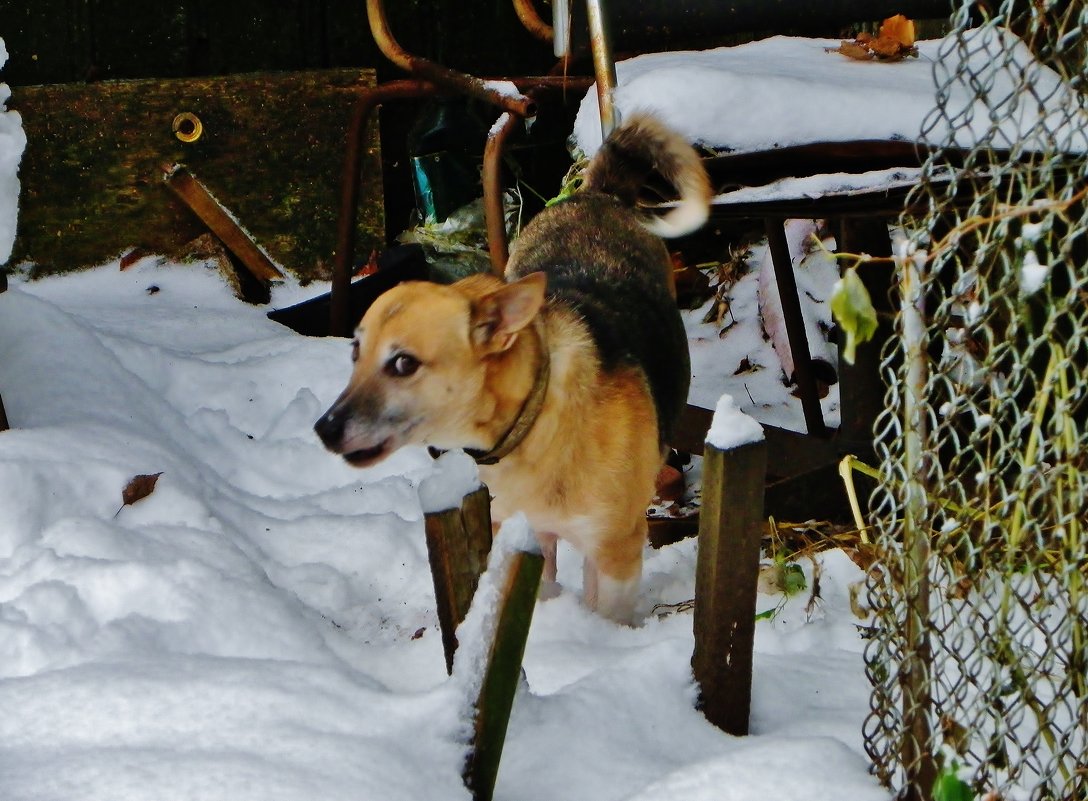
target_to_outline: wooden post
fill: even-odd
[[[465,782],[471,791],[474,801],[491,801],[493,793],[510,715],[520,676],[525,646],[536,602],[544,561],[542,554],[517,551],[512,555],[487,666],[477,701],[473,743],[464,771]]]
[[[447,671],[452,673],[453,659],[457,646],[456,629],[464,619],[476,590],[480,576],[486,568],[492,540],[489,491],[485,485],[466,495],[460,507],[425,515],[425,528],[429,559],[433,578]]]
[[[767,458],[766,441],[757,441],[723,451],[707,443],[704,449],[702,503],[701,507],[694,616],[695,645],[692,660],[693,673],[700,687],[699,706],[709,721],[730,734],[748,734],[757,583],[763,515],[763,497]]]

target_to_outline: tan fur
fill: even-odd
[[[358,355],[349,384],[333,408],[346,407],[352,412],[341,439],[327,445],[363,467],[405,444],[489,449],[510,425],[531,389],[546,341],[551,374],[543,408],[522,444],[495,466],[481,466],[481,476],[493,494],[493,515],[497,522],[521,510],[544,543],[555,536],[569,541],[587,559],[587,603],[607,617],[630,623],[646,536],[645,510],[663,457],[658,449],[655,411],[640,371],[631,367],[603,373],[593,344],[580,321],[564,308],[543,307],[543,283],[532,276],[510,285],[490,276],[475,276],[450,286],[409,281],[380,296],[357,328]],[[514,332],[488,322],[502,315],[493,308],[496,293],[509,292],[510,286],[534,298],[528,304],[542,310]],[[382,368],[400,350],[415,355],[424,366],[407,378],[389,376]],[[352,458],[351,453],[388,442],[373,459]]]
[[[372,304],[356,331],[357,357],[348,387],[314,427],[328,448],[358,466],[373,464],[407,443],[499,453],[498,464],[481,463],[481,476],[493,495],[493,518],[498,522],[519,511],[526,515],[544,548],[547,578],[555,578],[555,541],[568,540],[584,557],[584,597],[587,605],[613,620],[631,623],[639,587],[646,534],[645,511],[664,457],[662,450],[679,416],[690,376],[683,323],[669,295],[670,263],[665,246],[650,231],[671,235],[688,232],[706,219],[710,186],[696,153],[677,135],[650,117],[636,115],[613,133],[593,161],[585,190],[536,216],[514,244],[504,281],[492,276],[473,276],[450,286],[412,282],[391,289]],[[646,221],[633,208],[638,187],[649,170],[656,170],[679,190],[680,206],[664,218]]]

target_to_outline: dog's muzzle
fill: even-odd
[[[314,425],[314,430],[327,448],[332,451],[339,452],[344,433],[348,415],[343,412],[345,411],[334,406],[319,418]]]

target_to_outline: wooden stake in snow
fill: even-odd
[[[536,602],[544,561],[542,554],[519,550],[507,557],[510,561],[499,605],[489,657],[475,707],[476,713],[472,748],[464,769],[464,779],[475,801],[488,801],[492,798],[512,707],[520,677],[525,646]]]
[[[727,394],[720,399],[704,449],[702,502],[701,506],[694,617],[695,648],[692,658],[693,673],[700,687],[699,706],[710,722],[735,736],[748,734],[757,587],[767,454],[762,429],[756,421],[737,410]]]
[[[438,613],[448,673],[452,671],[454,654],[457,648],[456,629],[464,619],[474,596],[480,576],[486,567],[492,541],[492,528],[490,512],[490,496],[486,485],[464,496],[460,507],[437,512],[430,512],[425,515],[425,528],[429,559],[434,583]]]

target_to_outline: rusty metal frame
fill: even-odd
[[[438,92],[438,87],[428,81],[400,80],[364,90],[356,102],[349,125],[345,161],[341,179],[341,203],[338,223],[337,242],[331,285],[329,333],[336,336],[351,336],[351,323],[348,319],[349,294],[352,272],[362,164],[361,152],[364,145],[363,141],[371,115],[376,107],[392,99],[410,99],[430,96]]]
[[[361,92],[353,110],[348,132],[345,159],[341,182],[341,202],[331,288],[329,332],[334,335],[350,336],[352,323],[348,319],[348,295],[352,273],[364,139],[372,113],[379,106],[390,100],[415,99],[456,91],[456,87],[443,86],[431,81],[406,79],[387,83]],[[491,130],[485,150],[482,178],[489,247],[494,271],[500,274],[505,266],[507,248],[501,180],[501,165],[507,139],[524,117],[514,112],[507,112],[508,118]],[[572,78],[558,75],[497,79],[512,83],[521,91],[530,92],[563,89],[586,89],[589,85],[591,78]]]
[[[541,41],[550,44],[554,41],[554,29],[541,18],[531,0],[513,0],[513,6],[519,20],[529,33]]]
[[[418,79],[430,81],[444,88],[482,100],[523,117],[535,116],[536,111],[535,102],[521,94],[513,94],[497,86],[492,82],[464,73],[450,69],[427,59],[412,54],[403,49],[393,36],[385,12],[383,0],[367,0],[367,14],[373,36],[380,50],[394,64]]]

